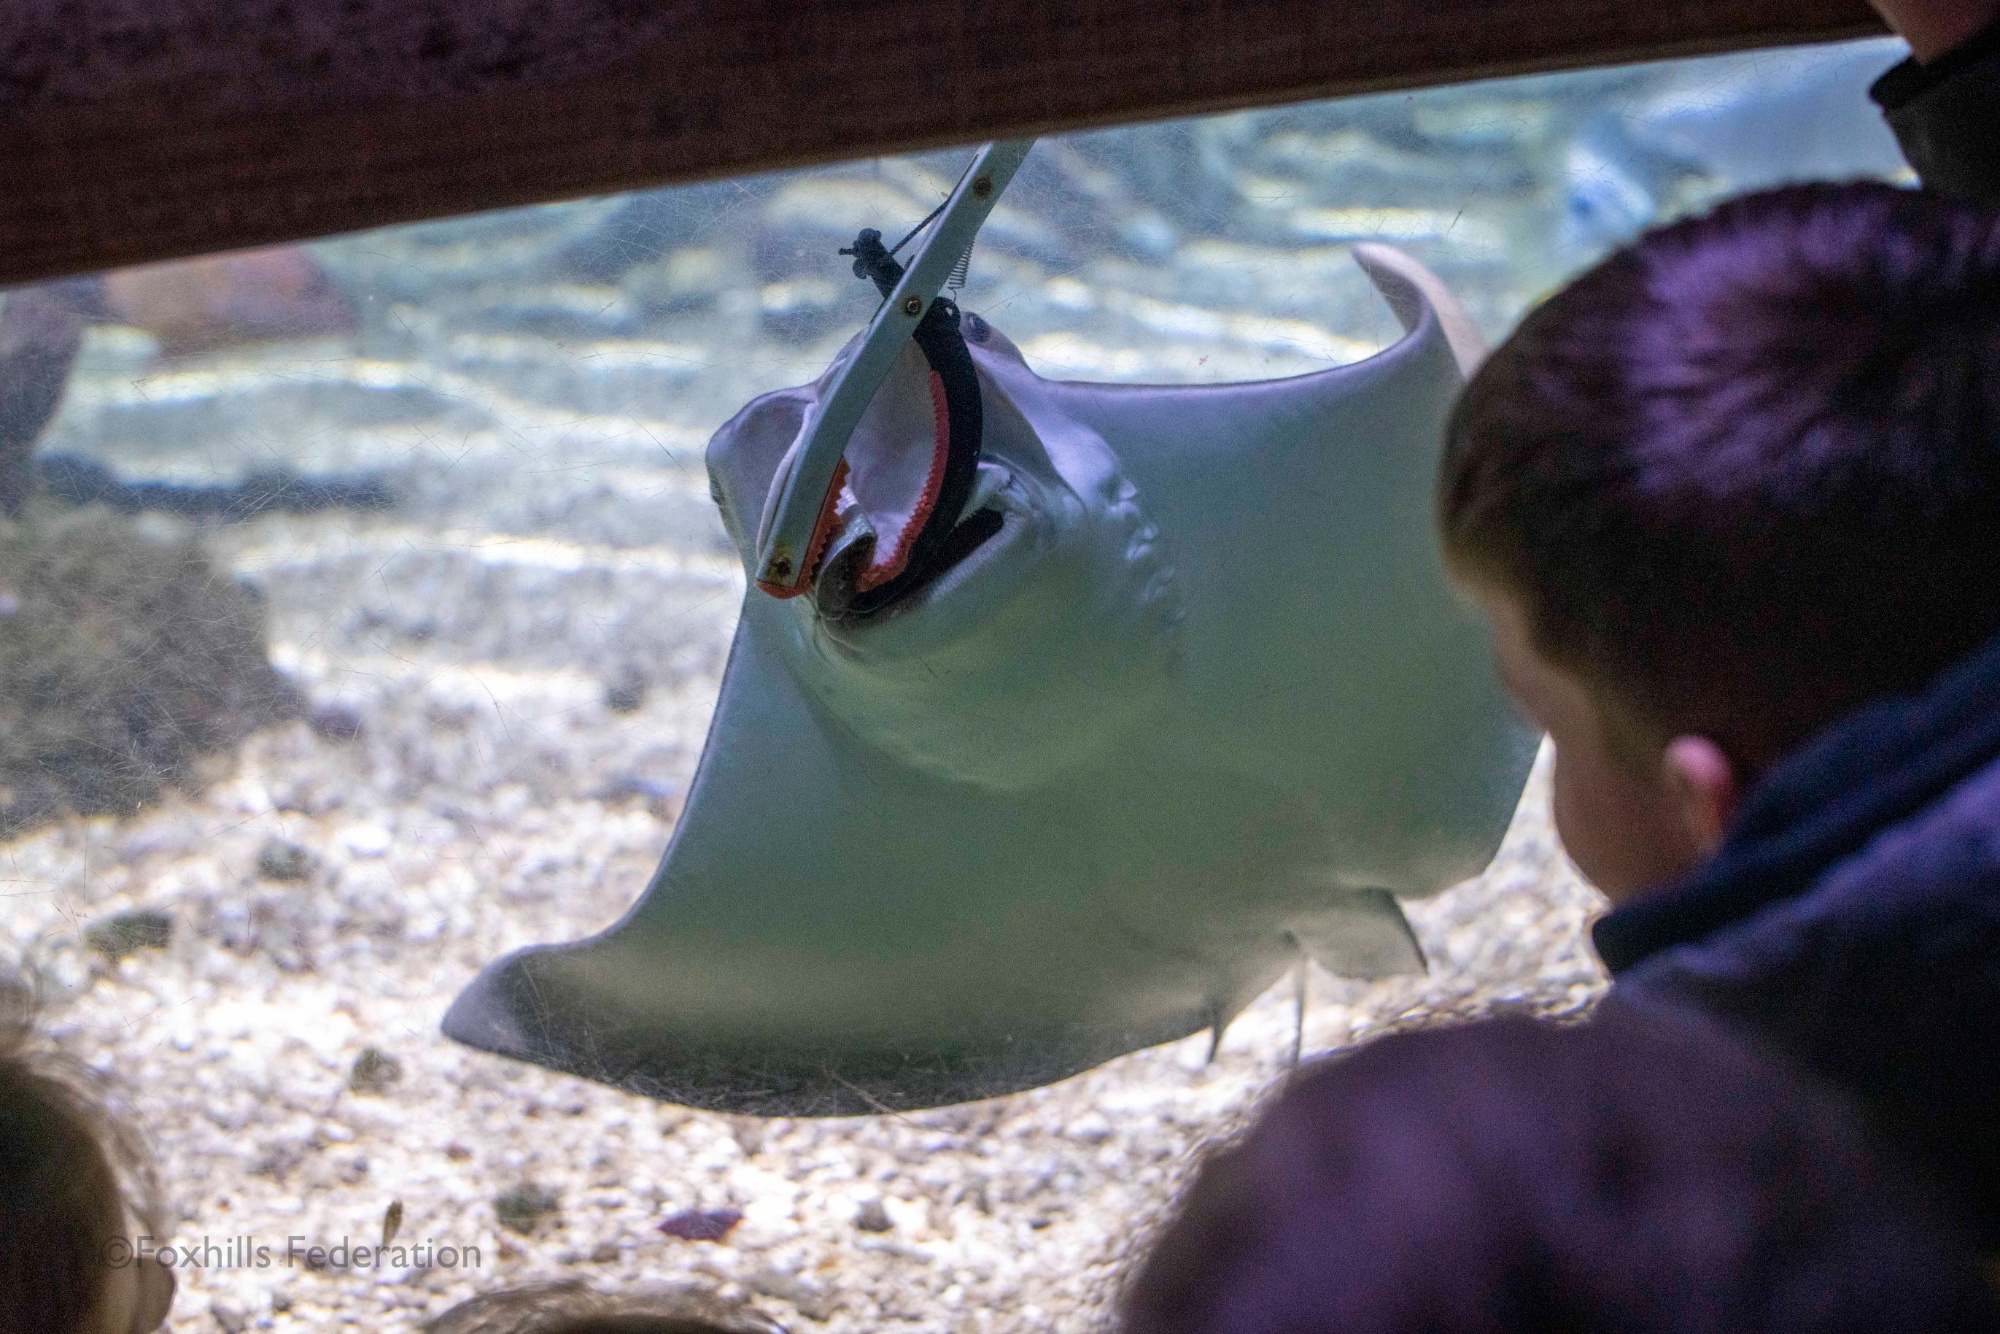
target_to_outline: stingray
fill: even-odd
[[[760,397],[717,431],[707,450],[712,490],[750,578],[706,746],[661,868],[621,921],[586,941],[528,948],[488,966],[451,1006],[443,1030],[457,1041],[674,1103],[762,1115],[848,1115],[955,1103],[1045,1085],[1130,1051],[1224,1026],[1249,1001],[1309,958],[1348,978],[1377,978],[1425,966],[1395,896],[1429,894],[1482,869],[1496,847],[1523,784],[1534,742],[1497,693],[1478,626],[1442,577],[1429,517],[1444,416],[1479,348],[1476,334],[1438,280],[1400,252],[1365,244],[1354,254],[1405,328],[1401,339],[1371,359],[1294,379],[1208,386],[1106,385],[1047,381],[985,320],[942,303],[977,379],[969,453],[962,382],[917,339],[906,342],[847,445],[801,597],[772,597],[755,583],[759,522],[802,423],[842,362],[816,384]]]

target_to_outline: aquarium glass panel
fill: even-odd
[[[159,1154],[182,1271],[175,1329],[402,1327],[484,1287],[543,1275],[718,1285],[801,1329],[1074,1329],[1103,1306],[1138,1221],[1167,1200],[1192,1147],[1225,1128],[1294,1057],[1344,1045],[1406,1011],[1520,1000],[1554,1011],[1582,1005],[1603,985],[1581,932],[1598,905],[1553,850],[1538,778],[1492,873],[1408,909],[1432,972],[1366,985],[1315,971],[1250,1005],[1212,1054],[1207,1036],[1138,1053],[1053,1088],[945,1110],[827,1122],[702,1115],[454,1046],[437,1031],[444,1009],[481,966],[522,945],[579,938],[612,923],[647,883],[673,829],[703,744],[746,582],[703,468],[708,435],[758,393],[815,380],[877,305],[840,251],[866,226],[898,238],[941,202],[971,154],[961,149],[528,208],[9,291],[0,314],[0,588],[0,934],[43,977],[53,1030],[123,1086]],[[979,237],[957,298],[1015,341],[1043,376],[1092,381],[1207,382],[1287,377],[1370,356],[1399,332],[1350,247],[1384,241],[1428,264],[1495,341],[1541,296],[1639,231],[1746,189],[1803,179],[1911,179],[1864,89],[1903,49],[1882,41],[1480,83],[1050,137],[1039,142]]]

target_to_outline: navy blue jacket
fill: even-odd
[[[2000,207],[2000,23],[1995,23],[1973,39],[1923,65],[1908,59],[1887,72],[1871,90],[1910,163],[1927,186],[1973,199],[1991,207]]]
[[[2000,639],[1943,673],[1921,697],[1880,701],[1823,733],[1755,783],[1716,857],[1687,877],[1615,910],[1595,924],[1594,943],[1615,977],[1611,998],[1687,1000],[1857,1097],[1876,1124],[1958,1206],[1984,1249],[2000,1251]]]

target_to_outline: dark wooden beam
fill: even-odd
[[[0,10],[0,283],[506,206],[1012,135],[1497,75],[1879,33],[1881,27],[1861,0],[926,0],[282,0],[20,0]]]

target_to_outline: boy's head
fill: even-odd
[[[1447,563],[1491,615],[1507,682],[1556,743],[1557,822],[1577,863],[1615,899],[1686,870],[1716,843],[1742,785],[1829,723],[1876,697],[1912,691],[2000,630],[2000,218],[1939,196],[1874,184],[1796,187],[1748,196],[1644,237],[1575,281],[1530,315],[1476,374],[1451,419],[1440,480],[1439,517]]]
[[[424,1326],[427,1334],[783,1334],[775,1323],[746,1305],[725,1302],[706,1292],[684,1287],[652,1287],[623,1292],[600,1291],[577,1279],[528,1284],[485,1293],[456,1305]]]
[[[1590,1022],[1566,1028],[1517,1018],[1393,1036],[1301,1071],[1238,1143],[1206,1158],[1180,1207],[1123,1293],[1121,1334],[1274,1334],[1308,1329],[1363,1334],[1930,1334],[2000,1327],[2000,1308],[1975,1255],[1907,1184],[1875,1161],[1851,1117],[1693,1017],[1606,1004]]]
[[[0,1330],[60,1334],[146,1334],[164,1324],[174,1293],[173,1273],[153,1259],[134,1257],[135,1233],[160,1234],[147,1158],[135,1135],[106,1112],[84,1071],[35,1045],[33,994],[27,985],[11,979],[0,981]]]

